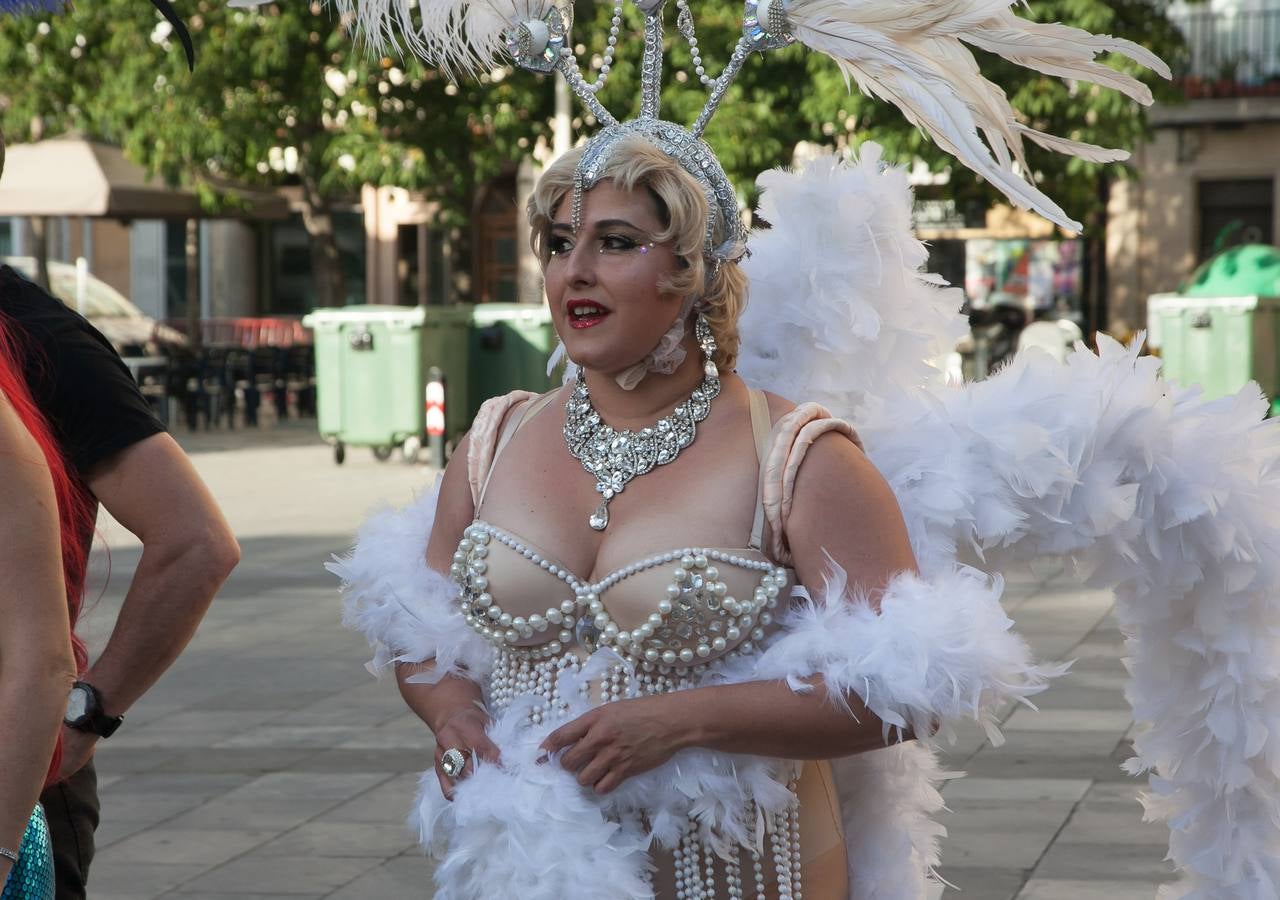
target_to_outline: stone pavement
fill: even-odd
[[[362,638],[341,629],[335,580],[320,567],[332,552],[344,549],[364,512],[381,501],[399,502],[430,483],[431,472],[396,462],[376,463],[368,451],[352,451],[341,469],[305,427],[287,427],[243,438],[199,435],[184,441],[241,538],[244,560],[216,601],[190,648],[98,753],[103,812],[89,894],[91,900],[259,900],[263,898],[382,900],[431,897],[430,869],[403,824],[420,773],[433,759],[429,732],[404,708],[391,681],[374,682],[361,667],[369,655]],[[976,728],[966,730],[945,761],[969,775],[948,785],[943,875],[963,890],[947,900],[1151,900],[1159,883],[1170,878],[1161,827],[1142,825],[1137,783],[1119,771],[1131,725],[1122,692],[1121,638],[1111,619],[1109,597],[1074,586],[1052,563],[1010,576],[1007,607],[1041,658],[1078,658],[1073,674],[1041,696],[1041,713],[1019,709],[1006,721],[1007,744],[993,749]],[[85,635],[100,646],[138,557],[137,543],[118,526],[105,520],[94,557]]]

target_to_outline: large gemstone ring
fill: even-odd
[[[455,748],[450,748],[443,753],[440,764],[441,770],[446,777],[453,779],[460,775],[466,764],[467,758],[462,750]]]

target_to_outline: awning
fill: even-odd
[[[217,188],[241,199],[247,204],[244,208],[230,208],[211,215],[203,210],[194,191],[169,187],[159,178],[149,178],[143,169],[126,158],[120,148],[79,138],[58,138],[7,147],[0,183],[0,216],[98,216],[116,218],[208,218],[281,219],[290,215],[286,199],[272,192],[219,184]]]

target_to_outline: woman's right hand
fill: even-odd
[[[500,763],[500,750],[487,736],[485,728],[490,724],[489,716],[481,709],[473,705],[457,710],[436,730],[435,771],[445,798],[452,801],[455,783],[474,772],[474,760],[477,756],[488,763]],[[446,776],[440,766],[444,751],[455,748],[462,751],[467,760],[462,772],[453,778]]]

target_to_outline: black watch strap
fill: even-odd
[[[104,739],[115,733],[123,722],[123,715],[113,717],[106,714],[103,709],[103,704],[100,692],[90,682],[76,681],[73,685],[73,690],[79,689],[87,695],[86,711],[75,720],[63,719],[67,725],[78,730],[95,734]]]

